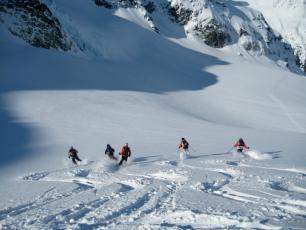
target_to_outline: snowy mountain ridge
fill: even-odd
[[[305,42],[306,28],[306,19],[305,15],[306,9],[306,1],[302,0],[276,0],[274,1],[249,1],[252,6],[258,9],[262,12],[266,19],[273,29],[282,35],[284,39],[293,47],[295,55],[297,58],[297,63],[305,73],[306,40]]]
[[[176,35],[171,33],[172,28],[162,26],[164,21],[169,20],[183,27],[184,32],[178,36],[194,36],[211,47],[220,48],[227,46],[236,46],[248,55],[257,56],[265,56],[283,68],[288,68],[294,72],[305,71],[305,35],[306,31],[305,12],[305,1],[276,1],[263,3],[268,1],[228,1],[210,0],[200,1],[174,0],[170,1],[166,0],[153,1],[145,0],[95,0],[91,2],[98,7],[102,7],[120,13],[120,8],[134,9],[138,17],[135,22],[149,28],[158,33],[171,37]],[[22,38],[35,46],[59,48],[66,51],[69,49],[80,55],[100,56],[104,55],[94,43],[99,43],[98,39],[90,40],[83,36],[74,23],[64,15],[59,14],[55,2],[51,0],[39,1],[23,1],[23,5],[13,0],[5,0],[1,5],[0,10],[3,22],[8,14],[18,22],[13,23],[11,19],[6,19],[7,27],[13,34]],[[32,14],[28,9],[31,4],[33,14],[39,15],[36,5],[51,11],[56,18],[54,26],[59,21],[62,27],[60,34],[53,33],[55,37],[48,41],[44,36],[41,27],[45,26],[41,23],[30,22],[35,17],[26,17]],[[65,46],[55,45],[57,40],[62,40]],[[70,41],[63,41],[63,36],[69,37]],[[10,12],[16,7],[14,15]],[[41,38],[37,39],[37,34],[41,34]],[[286,13],[288,8],[290,13]]]

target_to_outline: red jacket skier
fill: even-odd
[[[131,155],[131,150],[129,146],[128,147],[128,143],[126,143],[122,148],[120,152],[119,151],[119,155],[123,156],[122,157],[121,161],[119,163],[120,166],[123,162],[124,161],[128,162],[127,161],[128,157],[132,156]]]
[[[188,152],[189,144],[186,140],[185,138],[181,138],[181,141],[179,145],[179,149],[182,149],[186,151],[187,150]]]
[[[249,149],[249,146],[247,146],[242,138],[240,138],[234,145],[235,149],[236,147],[238,152],[242,152],[244,148],[247,149]]]

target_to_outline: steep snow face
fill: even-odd
[[[261,11],[265,17],[267,21],[271,26],[274,30],[281,34],[285,41],[287,41],[294,48],[294,52],[296,56],[298,64],[305,72],[306,70],[306,0],[275,0],[271,1],[259,0],[246,1],[253,7]]]

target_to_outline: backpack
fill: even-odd
[[[130,156],[130,148],[125,146],[124,145],[122,155],[125,156]]]
[[[183,147],[184,149],[188,149],[189,145],[189,144],[186,140],[184,141],[183,142]]]

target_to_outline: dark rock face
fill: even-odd
[[[239,35],[239,37],[246,36],[250,34],[245,30],[242,28],[240,28]]]
[[[169,14],[172,18],[173,21],[182,25],[186,25],[191,18],[192,14],[192,10],[181,7],[180,8],[177,4],[176,6],[169,6],[168,10]]]
[[[301,53],[300,49],[301,49],[302,48],[298,47],[299,49],[296,49],[294,52],[295,56],[295,60],[298,67],[299,66],[301,70],[303,70],[306,74],[306,60],[302,60],[301,57],[302,56]]]
[[[66,51],[71,50],[72,44],[62,31],[61,26],[58,20],[52,14],[52,13],[45,4],[41,3],[39,0],[0,0],[0,17],[3,16],[2,20],[7,22],[9,31],[14,35],[21,38],[30,44],[36,47],[46,48],[48,49],[52,48]],[[4,20],[9,16],[9,21]]]
[[[221,48],[225,46],[231,40],[231,36],[226,32],[226,28],[218,23],[215,19],[207,20],[198,20],[199,11],[194,11],[188,8],[182,4],[178,4],[170,5],[169,3],[168,10],[168,14],[170,15],[170,19],[175,22],[181,25],[185,25],[191,21],[195,24],[193,26],[191,31],[186,32],[191,32],[198,37],[203,40],[204,43],[212,47],[217,48]]]
[[[112,4],[111,4],[105,0],[94,0],[95,4],[98,6],[104,7],[108,9],[112,9],[113,8]]]
[[[250,41],[245,43],[244,42],[243,47],[246,49],[244,50],[251,51],[255,51],[253,52],[260,51],[260,47],[256,41]]]
[[[304,60],[300,57],[302,56],[301,53],[299,49],[296,49],[294,50],[295,54],[296,62],[297,66],[299,66],[301,70],[305,73],[306,73],[306,59]]]
[[[208,23],[198,23],[193,29],[196,35],[201,38],[204,42],[206,44],[212,47],[217,48],[221,48],[225,46],[227,42],[231,40],[230,35],[228,34],[224,31],[222,26],[218,25],[218,23],[214,20],[212,20]]]
[[[131,7],[135,7],[135,8],[139,7],[139,2],[135,0],[119,0],[119,7],[124,7],[126,8]]]
[[[99,0],[93,0],[94,3],[98,6],[104,7],[108,9],[116,9],[121,7],[124,8],[138,8],[142,5],[140,1],[134,0]]]
[[[152,14],[155,10],[155,6],[154,2],[150,1],[148,3],[143,5],[143,6],[149,14]]]

